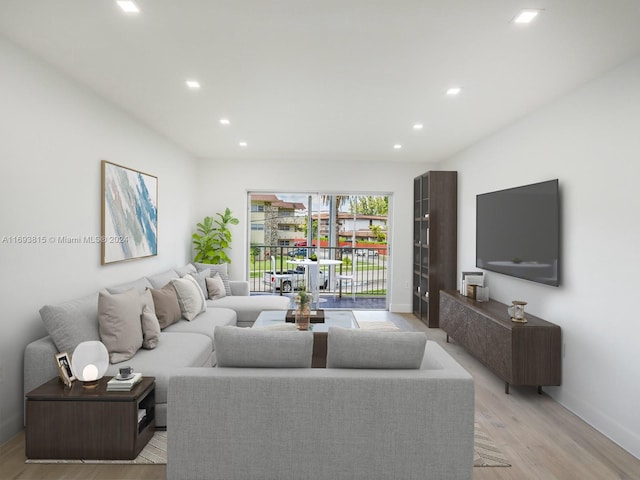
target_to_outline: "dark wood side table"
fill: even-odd
[[[113,377],[104,377],[93,390],[83,389],[81,382],[75,382],[71,388],[65,387],[57,377],[26,394],[26,457],[33,459],[131,460],[135,458],[154,434],[155,426],[155,377],[146,377],[130,391],[124,392],[106,391],[106,383]],[[139,422],[138,418],[139,408],[145,411],[145,417]]]

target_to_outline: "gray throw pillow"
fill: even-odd
[[[194,265],[190,263],[182,267],[176,268],[175,271],[178,275],[179,277],[183,277],[188,274],[196,273],[197,271]]]
[[[394,369],[420,369],[424,355],[426,343],[426,335],[421,332],[395,332],[365,331],[358,329],[347,329],[335,327],[329,327],[327,341],[327,368]]]
[[[98,321],[101,340],[107,348],[111,363],[118,363],[130,359],[142,347],[143,339],[141,320],[143,301],[140,294],[133,288],[127,292],[113,295],[106,292],[100,292],[98,299]]]
[[[155,289],[163,288],[166,284],[175,279],[180,278],[178,274],[177,274],[175,270],[170,270],[150,276],[146,277],[146,278]]]
[[[166,285],[160,289],[150,289],[153,299],[154,307],[161,329],[163,329],[181,319],[181,311],[176,292],[171,282]]]
[[[141,318],[141,323],[143,335],[143,340],[142,347],[146,349],[154,349],[158,344],[160,333],[161,331],[158,319],[155,314],[149,306],[145,305],[143,308]]]
[[[91,295],[56,305],[45,305],[40,310],[41,317],[47,331],[59,352],[66,352],[72,354],[79,343],[92,340],[100,341],[97,316],[98,294]]]
[[[211,273],[210,269],[206,269],[199,272],[194,272],[187,274],[195,279],[202,291],[206,300],[209,298],[209,295],[206,283],[206,278],[210,277]],[[194,270],[196,268],[191,265]]]
[[[243,328],[232,326],[215,326],[214,331],[214,350],[216,354],[218,367],[311,368],[313,344],[313,333],[298,331],[277,331],[266,329]]]

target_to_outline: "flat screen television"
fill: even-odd
[[[476,267],[483,269],[548,285],[558,286],[560,278],[560,205],[558,179],[477,195],[476,204]]]

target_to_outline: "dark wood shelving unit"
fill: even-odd
[[[414,179],[414,221],[413,244],[413,313],[430,328],[439,327],[439,293],[441,289],[455,289],[457,270],[457,171],[430,171]]]

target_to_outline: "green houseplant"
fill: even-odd
[[[192,236],[195,253],[194,261],[202,263],[211,264],[232,263],[225,250],[231,248],[232,235],[229,226],[238,224],[239,220],[233,216],[230,209],[226,208],[224,214],[216,213],[218,220],[211,216],[205,217],[202,222],[197,224],[197,232]]]

